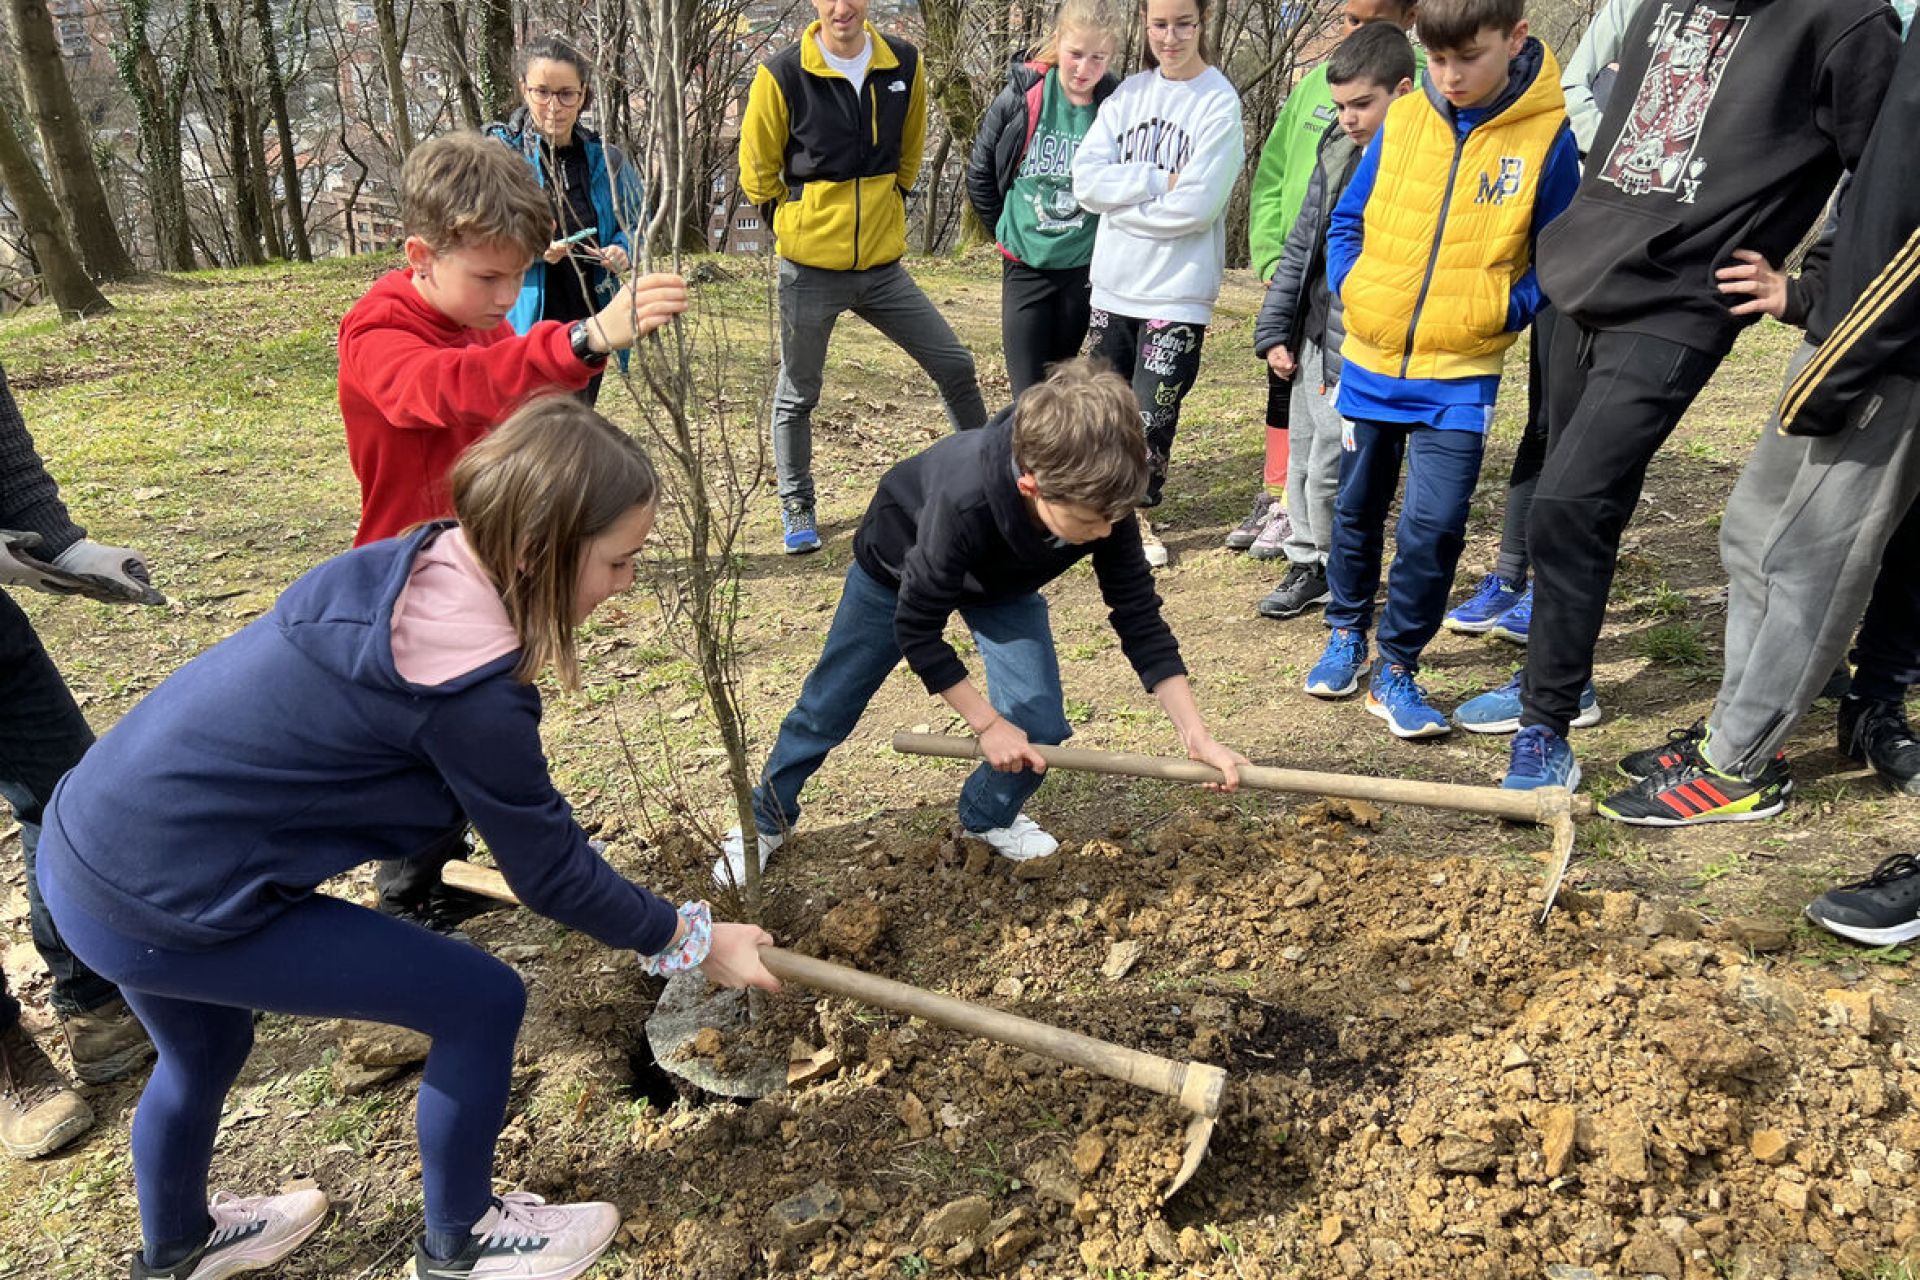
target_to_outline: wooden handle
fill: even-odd
[[[1056,1061],[1081,1067],[1175,1099],[1196,1115],[1218,1116],[1227,1075],[1222,1068],[1207,1064],[1177,1061],[1103,1041],[988,1007],[973,1004],[776,947],[761,947],[760,958],[774,976],[820,991],[914,1016],[943,1027],[1018,1047]],[[442,879],[449,885],[519,906],[517,897],[499,871],[456,860],[444,865]]]
[[[1526,822],[1549,823],[1560,810],[1557,797],[1566,794],[1560,787],[1526,791],[1409,780],[1376,778],[1243,764],[1238,771],[1242,786],[1262,790],[1410,804],[1489,814]],[[1222,781],[1219,770],[1197,761],[1034,744],[1050,767],[1196,783]],[[978,741],[971,737],[898,732],[892,740],[893,749],[904,753],[969,760],[978,759]],[[1567,811],[1584,814],[1592,811],[1592,798],[1582,795],[1567,796]]]

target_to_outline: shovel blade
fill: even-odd
[[[1163,1202],[1171,1200],[1192,1178],[1206,1157],[1217,1121],[1215,1116],[1195,1115],[1189,1121],[1186,1131],[1182,1163],[1162,1195]]]

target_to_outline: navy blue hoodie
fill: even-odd
[[[614,946],[652,955],[668,946],[677,926],[673,907],[623,878],[593,851],[549,777],[538,728],[542,705],[536,688],[514,680],[518,651],[432,688],[409,683],[396,672],[391,643],[392,610],[419,550],[452,525],[443,523],[354,550],[318,566],[289,587],[270,612],[181,668],[127,714],[59,785],[47,810],[38,861],[82,908],[129,937],[174,950],[215,946],[260,929],[327,880],[372,860],[408,857],[470,817],[517,895],[529,908]]]

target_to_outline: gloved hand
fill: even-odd
[[[148,567],[141,554],[131,549],[109,546],[84,539],[73,544],[53,560],[53,565],[76,579],[78,593],[109,603],[166,604],[166,597],[151,586]]]
[[[1355,425],[1352,419],[1342,418],[1342,447],[1344,452],[1354,452],[1358,449],[1355,437]]]
[[[82,584],[33,554],[44,539],[37,533],[0,529],[0,585],[23,586],[54,594],[71,594],[79,590]]]

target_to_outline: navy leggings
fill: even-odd
[[[464,1236],[490,1206],[494,1145],[504,1119],[515,1042],[525,1007],[525,986],[512,968],[477,947],[323,894],[302,899],[254,933],[200,950],[165,950],[128,937],[75,904],[58,882],[54,833],[49,829],[40,860],[42,892],[67,944],[95,970],[117,983],[159,1052],[133,1121],[132,1144],[142,1228],[151,1257],[198,1244],[209,1233],[208,1178],[221,1109],[253,1045],[253,1011],[366,1020],[413,1028],[433,1038],[418,1095],[417,1125],[428,1230]]]

